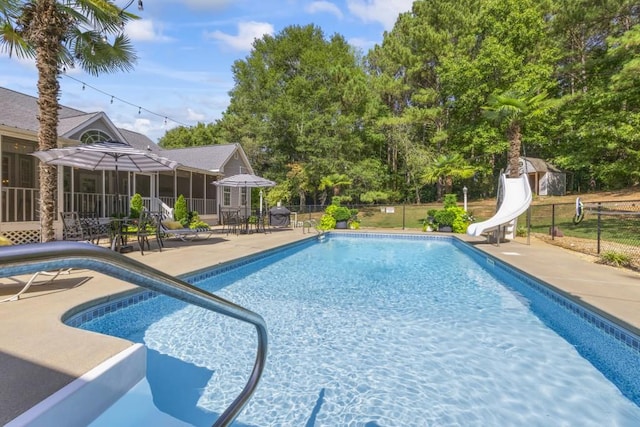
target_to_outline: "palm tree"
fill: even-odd
[[[341,188],[352,184],[352,180],[345,174],[334,173],[334,174],[329,175],[322,178],[318,187],[318,189],[322,191],[321,197],[321,205],[325,204],[327,197],[327,189],[332,189],[332,193],[334,197],[339,196]]]
[[[507,155],[507,161],[509,172],[509,177],[516,178],[519,176],[519,160],[521,148],[522,128],[523,123],[527,120],[542,114],[559,102],[558,100],[548,100],[546,92],[541,92],[529,94],[522,94],[512,91],[507,91],[501,94],[497,94],[490,96],[487,105],[483,107],[486,118],[497,123],[506,125],[506,135],[509,142],[509,149]]]
[[[134,1],[121,9],[109,0],[100,1],[86,0],[0,0],[0,48],[11,55],[35,58],[38,75],[38,150],[45,150],[57,147],[57,131],[60,88],[58,78],[66,69],[78,66],[93,75],[120,70],[129,72],[137,59],[131,43],[122,31],[127,22],[138,17],[124,10]],[[42,241],[54,240],[53,222],[55,218],[56,170],[54,166],[40,164],[39,172],[40,190],[40,217],[42,232]],[[143,2],[138,2],[140,9]]]
[[[424,183],[437,183],[437,199],[442,201],[442,195],[452,192],[453,182],[454,178],[467,179],[471,177],[475,174],[475,169],[467,163],[463,157],[457,153],[446,155],[440,155],[431,161],[421,176]]]

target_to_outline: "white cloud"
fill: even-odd
[[[196,113],[192,108],[187,108],[187,118],[189,121],[193,121],[202,122],[206,119],[206,115],[200,113]]]
[[[142,134],[148,134],[154,127],[150,120],[145,118],[136,118],[135,120],[127,122],[121,121],[116,120],[112,119],[117,127],[133,131],[138,132]]]
[[[397,19],[399,14],[411,10],[413,0],[347,0],[347,5],[350,12],[358,17],[364,22],[378,22],[382,24],[385,30],[391,30]]]
[[[366,51],[375,46],[376,42],[376,41],[371,40],[363,38],[359,38],[358,37],[354,38],[350,38],[348,41],[349,44],[353,46],[363,50],[364,51]]]
[[[330,13],[334,15],[339,19],[343,19],[343,14],[341,10],[333,3],[326,1],[314,1],[308,5],[305,9],[307,12],[312,14],[317,13]]]
[[[152,20],[146,20],[143,19],[139,20],[134,20],[127,23],[126,30],[127,35],[131,38],[132,41],[159,41],[164,42],[173,40],[169,37],[162,35],[162,28],[158,28]]]
[[[238,23],[238,35],[230,35],[219,31],[215,31],[210,33],[206,33],[206,37],[221,41],[235,50],[242,51],[246,51],[250,50],[255,39],[261,39],[265,34],[274,35],[274,26],[268,23],[250,21],[248,22],[242,22]]]
[[[179,5],[176,7],[181,7],[186,5],[189,8],[199,10],[218,10],[226,7],[230,5],[234,4],[234,0],[169,0],[164,2],[171,3],[175,3]],[[163,3],[163,1],[153,0],[142,0],[156,3]]]

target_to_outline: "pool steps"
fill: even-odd
[[[183,301],[236,319],[254,325],[257,333],[258,347],[256,353],[256,359],[248,381],[242,391],[216,421],[213,426],[226,426],[231,424],[249,400],[256,388],[266,363],[268,339],[265,321],[260,315],[210,293],[193,286],[186,282],[108,249],[80,242],[59,241],[39,244],[20,245],[4,247],[0,253],[0,268],[3,278],[36,272],[66,268],[87,269],[102,273]],[[78,382],[73,386],[78,388]]]

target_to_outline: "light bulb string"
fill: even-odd
[[[154,112],[143,107],[139,105],[132,103],[117,96],[106,92],[100,89],[90,85],[78,79],[67,74],[62,73],[63,76],[70,79],[83,85],[81,89],[85,90],[85,88],[90,88],[97,92],[98,92],[109,97],[111,105],[115,99],[120,102],[138,109],[138,114],[141,114],[143,110],[144,112],[161,118],[164,120],[164,124],[166,125],[168,120],[185,127],[191,127],[191,125],[186,124],[172,118],[166,115]]]

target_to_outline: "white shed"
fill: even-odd
[[[521,157],[519,161],[520,174],[525,173],[528,175],[530,185],[533,193],[542,196],[561,196],[566,194],[566,173],[544,160],[539,158],[525,157]]]

